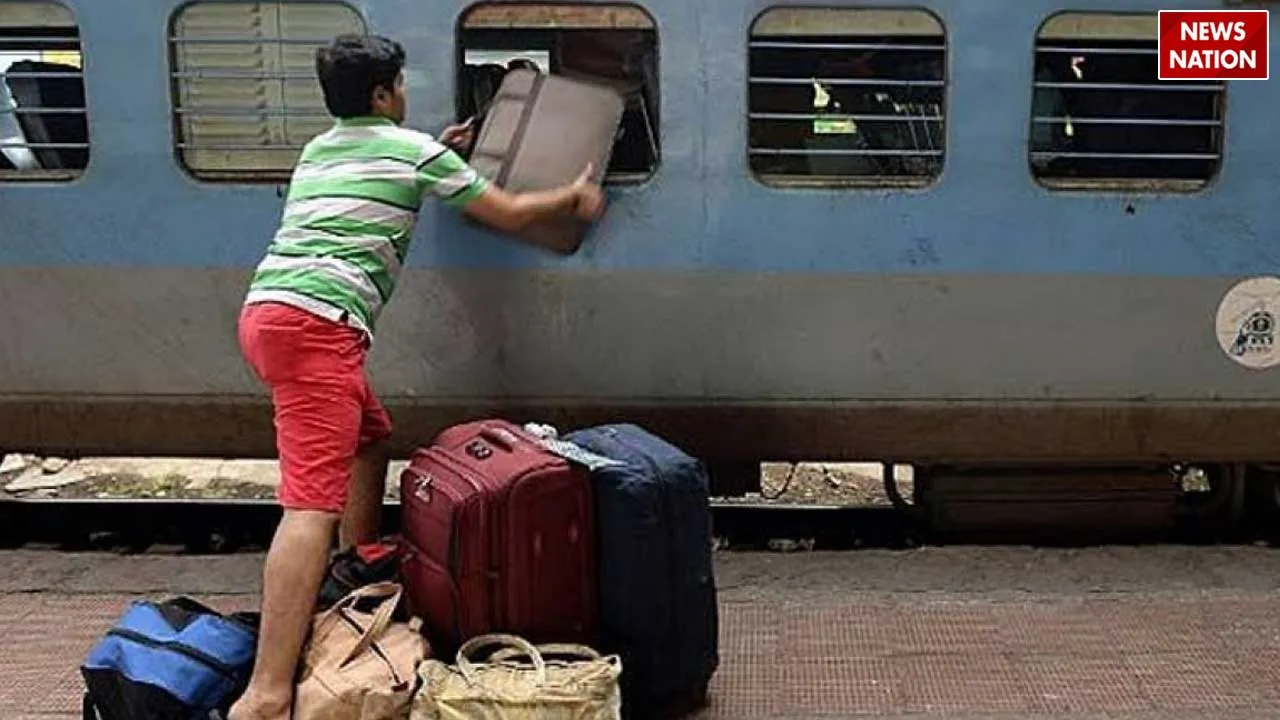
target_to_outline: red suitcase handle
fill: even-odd
[[[486,446],[485,440],[510,453],[516,452],[516,444],[519,439],[515,434],[505,428],[483,427],[479,433],[479,438],[468,443],[464,449],[466,453],[477,460],[484,460],[492,456],[492,449]]]

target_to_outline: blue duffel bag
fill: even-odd
[[[563,440],[617,463],[592,467],[598,537],[601,616],[600,651],[619,654],[624,670],[620,679],[624,713],[630,717],[669,717],[695,710],[706,703],[708,683],[719,665],[717,596],[713,572],[709,481],[703,464],[667,442],[632,424],[618,424],[585,429],[568,434]]]
[[[203,720],[223,716],[247,685],[255,657],[257,638],[257,613],[247,613],[225,616],[191,599],[180,597],[160,602],[134,601],[115,625],[90,652],[81,668],[87,690],[84,700],[85,720]]]

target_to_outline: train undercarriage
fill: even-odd
[[[1262,403],[1127,403],[822,402],[689,404],[481,403],[432,406],[390,402],[389,407],[398,429],[393,454],[402,458],[445,426],[475,417],[498,416],[548,423],[563,429],[607,422],[634,421],[675,440],[710,466],[718,527],[738,544],[807,537],[825,546],[964,541],[1073,543],[1179,537],[1205,542],[1270,536],[1280,524],[1279,406]],[[270,409],[259,398],[211,402],[207,399],[70,401],[48,398],[0,402],[0,449],[72,457],[95,455],[271,458],[274,454]],[[761,462],[868,462],[883,463],[885,507],[853,508],[821,503],[761,503]],[[114,524],[147,526],[150,516],[202,512],[211,528],[257,512],[265,529],[273,523],[271,503],[213,511],[211,503],[164,502],[145,509],[114,503],[40,501],[18,499],[9,504],[11,530],[58,524],[57,513],[81,513],[77,525],[94,526],[94,515],[114,515]],[[899,487],[897,466],[910,466],[911,488]]]

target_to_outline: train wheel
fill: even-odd
[[[1248,525],[1254,536],[1264,539],[1272,544],[1280,544],[1280,467],[1269,465],[1255,465],[1249,467],[1246,476],[1246,503]]]
[[[1192,539],[1209,542],[1228,539],[1239,536],[1243,529],[1245,501],[1245,465],[1215,464],[1193,465],[1174,465],[1172,471],[1179,485],[1179,514],[1183,531]]]
[[[18,547],[22,544],[22,539],[23,524],[20,516],[21,508],[18,503],[11,501],[0,501],[0,549],[12,549]]]

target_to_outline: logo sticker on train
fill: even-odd
[[[1159,81],[1206,80],[1267,80],[1269,76],[1269,10],[1218,10],[1158,11],[1158,27]]]
[[[1216,333],[1220,346],[1230,359],[1250,369],[1266,369],[1280,364],[1280,348],[1276,344],[1277,318],[1280,314],[1280,277],[1255,277],[1237,283],[1224,296],[1219,306],[1216,319]]]

